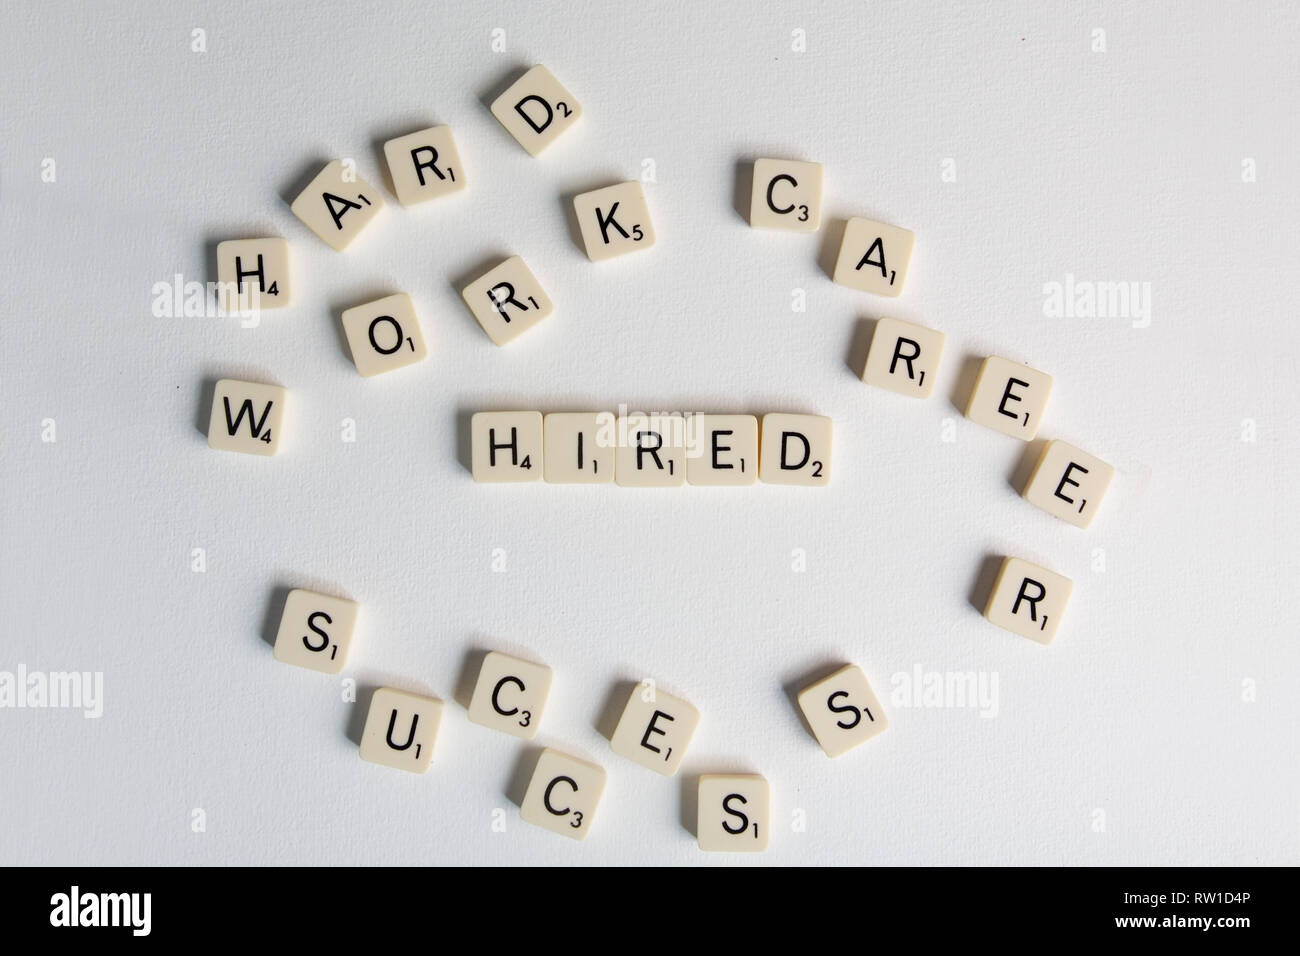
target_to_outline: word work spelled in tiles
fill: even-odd
[[[227,379],[217,381],[214,390],[212,407],[208,430],[208,443],[211,448],[264,456],[274,455],[279,448],[281,440],[281,426],[287,390],[278,386]]]
[[[609,412],[547,413],[543,420],[543,441],[544,479],[550,483],[585,484],[609,483],[615,480],[616,418]]]
[[[1004,557],[984,611],[985,617],[998,626],[1043,644],[1050,643],[1058,630],[1063,613],[1071,595],[1073,584],[1068,578],[1019,558]]]
[[[543,424],[541,412],[536,411],[475,412],[471,420],[471,437],[472,475],[476,482],[531,482],[540,480],[543,473]]]
[[[759,448],[758,420],[752,415],[729,415],[695,414],[687,417],[687,479],[690,484],[698,486],[743,486],[753,484],[758,478]]]
[[[1028,441],[1034,438],[1041,423],[1054,381],[1050,375],[998,356],[989,356],[983,361],[964,414],[973,421],[1013,437]]]
[[[836,757],[885,731],[889,722],[863,671],[855,665],[847,665],[829,676],[806,687],[798,695],[799,705],[824,752],[830,757]]]
[[[360,757],[369,762],[415,773],[424,773],[429,767],[444,705],[441,700],[382,686],[374,692],[367,715],[360,744]]]
[[[552,679],[551,668],[498,652],[489,652],[484,657],[468,709],[468,718],[471,722],[525,739],[532,739],[537,733]]]
[[[362,377],[369,377],[420,362],[426,358],[427,350],[410,296],[400,293],[345,310],[342,314],[342,323],[355,366]]]
[[[639,182],[628,181],[578,195],[573,200],[574,207],[586,253],[593,263],[651,247],[655,244],[655,234],[642,188]]]
[[[345,666],[358,615],[358,606],[355,602],[302,589],[293,589],[287,595],[273,650],[273,656],[278,661],[330,674],[339,674]]]
[[[914,244],[914,234],[906,229],[854,216],[847,221],[833,276],[833,281],[859,290],[884,296],[897,297],[902,290]]]
[[[812,232],[819,228],[823,175],[823,167],[817,163],[770,159],[757,159],[754,164],[750,214],[750,223],[753,227]]]
[[[226,312],[246,312],[256,309],[279,308],[290,304],[289,249],[288,242],[280,237],[222,241],[217,246],[217,271],[220,306]]]
[[[1088,528],[1114,476],[1114,468],[1100,459],[1062,441],[1054,440],[1047,443],[1024,489],[1023,497],[1041,509],[1078,527]]]
[[[760,444],[760,478],[764,483],[806,486],[823,486],[830,478],[832,419],[821,416],[778,413],[770,413],[763,416]]]
[[[411,206],[463,190],[467,183],[450,127],[439,125],[390,140],[384,144],[384,152],[396,196],[402,206]]]
[[[527,822],[576,840],[583,840],[589,831],[593,816],[605,786],[606,773],[599,765],[547,748],[541,753],[521,804],[521,818]]]
[[[379,192],[357,175],[351,161],[335,160],[327,164],[291,204],[291,211],[313,232],[333,248],[341,251],[347,247],[374,217],[384,204]]]
[[[686,482],[685,418],[680,415],[632,414],[617,419],[615,479],[618,485],[626,487],[678,487]]]
[[[633,689],[611,739],[611,746],[614,752],[660,774],[671,776],[677,772],[691,738],[700,720],[699,711],[687,701],[661,692],[646,681]]]
[[[945,336],[940,332],[918,325],[891,318],[880,318],[876,323],[862,375],[863,382],[904,395],[927,399],[933,391],[936,371],[943,351]]]
[[[706,851],[758,852],[766,850],[769,842],[770,792],[768,782],[757,774],[704,774],[699,777],[697,813],[697,840],[700,849]]]
[[[490,108],[492,113],[516,141],[531,155],[535,157],[577,122],[582,113],[581,106],[569,91],[542,65],[536,65],[525,73],[493,102]]]
[[[552,314],[553,304],[530,269],[518,255],[503,261],[462,290],[462,297],[477,321],[495,344],[502,347]]]

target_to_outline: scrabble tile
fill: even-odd
[[[480,482],[532,482],[541,480],[543,469],[543,443],[542,414],[536,411],[476,412],[471,419],[472,472],[474,480]]]
[[[287,596],[272,654],[276,660],[329,674],[339,674],[345,666],[357,619],[358,606],[355,602],[302,589],[293,589]]]
[[[763,777],[753,774],[704,774],[699,778],[698,793],[697,839],[700,850],[707,851],[761,852],[768,848],[770,823],[770,798],[769,785]]]
[[[586,253],[593,263],[651,247],[655,244],[655,235],[642,187],[638,182],[628,181],[575,196],[573,202]]]
[[[606,773],[602,767],[547,747],[541,754],[521,804],[521,816],[524,821],[579,841],[586,837],[605,785]]]
[[[218,295],[221,308],[227,312],[246,312],[252,309],[269,309],[287,306],[291,300],[291,287],[289,271],[289,247],[286,240],[276,237],[227,241],[219,242],[217,249]]]
[[[989,356],[983,362],[964,414],[973,421],[1013,437],[1028,441],[1035,437],[1042,420],[1052,387],[1052,376],[998,356]]]
[[[1058,629],[1074,585],[1070,579],[1019,558],[1005,557],[983,613],[987,619],[998,626],[1043,644],[1050,644]]]
[[[782,229],[805,232],[817,231],[820,223],[821,198],[823,181],[823,166],[817,163],[764,158],[754,161],[750,221],[752,227]]]
[[[833,674],[806,687],[798,694],[798,703],[823,750],[833,758],[880,734],[888,728],[889,722],[863,671],[855,665],[847,665]]]
[[[382,686],[373,693],[360,744],[360,756],[365,761],[415,773],[426,773],[430,763],[444,705],[441,700]]]
[[[671,776],[676,773],[700,719],[699,711],[689,702],[657,690],[651,691],[638,684],[632,691],[610,742],[614,752],[660,774]]]
[[[912,397],[927,398],[931,395],[937,370],[945,342],[945,336],[940,332],[918,325],[891,318],[880,318],[876,323],[862,376],[865,383]]]
[[[276,455],[282,441],[281,425],[287,392],[283,387],[228,379],[216,382],[208,431],[208,444],[211,448],[264,456]]]
[[[543,420],[544,477],[547,482],[589,484],[613,482],[615,477],[616,416],[608,412],[576,413],[547,413]]]
[[[617,419],[616,480],[618,485],[626,487],[676,487],[686,482],[685,424],[683,416],[634,413]]]
[[[467,181],[449,125],[439,125],[387,141],[383,147],[395,193],[401,205],[411,206],[464,190]]]
[[[334,160],[325,166],[322,170],[291,204],[291,211],[314,233],[336,250],[344,250],[370,222],[384,204],[380,192],[358,176],[350,163],[346,164],[341,160]]]
[[[531,155],[535,157],[575,124],[582,115],[582,108],[574,96],[542,65],[536,65],[524,74],[493,102],[490,108],[492,113],[511,135]]]
[[[496,345],[505,345],[552,314],[553,304],[536,278],[520,256],[514,256],[503,261],[463,289],[462,296],[474,317]]]
[[[423,361],[427,355],[427,349],[410,297],[402,292],[345,310],[342,314],[342,323],[355,365],[361,376],[369,377]]]
[[[687,455],[687,480],[691,485],[712,486],[741,486],[753,484],[757,480],[759,468],[758,420],[752,415],[729,415],[695,414],[686,417]]]
[[[1046,444],[1023,493],[1023,497],[1043,510],[1076,526],[1084,528],[1088,527],[1097,511],[1114,476],[1114,468],[1100,459],[1062,441],[1054,440]]]
[[[906,276],[914,242],[914,234],[905,229],[867,219],[855,217],[848,219],[833,275],[834,282],[860,290],[884,296],[895,297],[901,293]]]
[[[807,486],[823,486],[830,478],[831,457],[832,419],[822,416],[774,413],[763,415],[760,448],[760,478],[764,483]]]
[[[474,723],[525,739],[532,739],[537,733],[552,679],[552,668],[498,652],[489,652],[484,658],[468,709],[468,719]]]

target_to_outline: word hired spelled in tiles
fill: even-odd
[[[1088,528],[1114,476],[1114,468],[1100,459],[1062,441],[1056,440],[1047,443],[1024,489],[1023,497],[1041,509],[1078,527]]]
[[[467,183],[450,127],[439,125],[387,141],[384,145],[384,151],[395,193],[402,206],[410,206],[458,192],[466,188]]]
[[[615,443],[611,438],[615,429],[615,416],[608,412],[548,413],[543,418],[543,444],[544,478],[548,483],[593,484],[614,482],[615,474]]]
[[[614,752],[667,777],[676,774],[700,719],[700,713],[691,703],[642,684],[633,689],[611,739],[611,746]]]
[[[553,304],[530,269],[518,255],[505,260],[462,289],[462,297],[477,321],[495,344],[502,347],[552,314]]]
[[[700,849],[706,851],[760,852],[766,850],[769,844],[770,788],[764,777],[754,774],[704,774],[699,777],[697,812],[697,840]]]
[[[804,688],[798,695],[798,703],[824,752],[833,758],[884,732],[889,726],[888,720],[863,671],[855,665],[847,665],[834,673]]]
[[[935,376],[945,342],[945,336],[938,331],[892,318],[880,318],[876,323],[862,375],[863,382],[911,397],[928,398],[933,391]]]
[[[1042,420],[1051,392],[1053,381],[1050,375],[999,356],[989,356],[983,361],[965,410],[966,418],[1007,435],[1027,441],[1035,437]]]
[[[543,426],[541,413],[536,411],[476,412],[471,419],[471,436],[472,474],[476,482],[504,483],[529,482],[541,480],[543,470]]]
[[[339,674],[345,666],[358,615],[358,606],[355,602],[302,589],[293,589],[287,595],[273,650],[273,656],[278,661],[329,674]]]
[[[573,203],[585,249],[590,261],[597,262],[652,247],[656,240],[644,194],[640,182],[628,181],[574,196]]]
[[[819,228],[823,179],[823,167],[817,163],[763,158],[756,160],[753,167],[753,178],[749,221],[752,227],[814,232]]]
[[[760,445],[760,478],[764,483],[809,486],[823,486],[830,480],[832,420],[823,416],[777,413],[763,415]]]
[[[847,221],[833,274],[833,281],[859,290],[894,298],[901,293],[909,265],[914,243],[914,234],[906,229],[855,216]]]
[[[325,166],[321,171],[291,204],[291,211],[313,232],[334,249],[340,251],[346,248],[373,219],[384,204],[379,192],[358,176],[349,161],[335,160]]]
[[[1068,578],[1019,558],[1004,557],[983,614],[990,622],[1019,635],[1048,645],[1056,635],[1064,611],[1072,592],[1073,582]]]
[[[526,72],[500,95],[490,106],[491,112],[516,141],[531,155],[535,157],[575,124],[582,115],[582,108],[574,96],[542,65],[536,65]]]
[[[576,840],[585,839],[605,785],[606,773],[602,767],[547,747],[541,753],[521,804],[521,818],[527,822]]]
[[[254,309],[280,308],[290,304],[289,247],[286,240],[276,237],[223,241],[218,244],[216,253],[219,301],[222,309],[228,312],[244,312]]]
[[[345,310],[341,319],[355,366],[362,377],[370,377],[420,362],[427,357],[427,349],[410,297],[402,292]]]
[[[223,378],[215,384],[207,437],[210,448],[263,456],[273,456],[279,450],[281,439],[281,426],[287,392],[283,387]]]
[[[537,733],[552,679],[552,668],[493,651],[485,654],[468,709],[468,718],[471,722],[525,739],[532,739]]]
[[[359,749],[360,757],[365,761],[415,773],[425,773],[429,767],[443,709],[443,701],[389,687],[381,687],[374,692],[366,718]]]

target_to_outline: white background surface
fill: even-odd
[[[255,4],[11,5],[0,43],[3,90],[0,367],[3,512],[1,669],[103,671],[105,712],[0,710],[0,861],[11,863],[1294,863],[1298,861],[1295,432],[1297,150],[1294,4],[1107,4],[766,6],[598,2],[555,6]],[[656,409],[818,412],[836,420],[831,487],[657,491],[551,486],[478,487],[458,459],[458,431],[474,409]],[[452,699],[468,660],[493,647],[548,661],[557,677],[539,740],[598,760],[611,777],[590,838],[580,845],[523,824],[508,796],[531,750],[448,709],[430,773],[420,778],[360,762],[353,741],[371,687],[386,682]],[[970,359],[996,351],[1056,376],[1042,438],[1062,437],[1112,461],[1119,475],[1093,528],[1081,532],[1020,501],[1009,482],[1027,446],[962,419],[950,400]],[[738,163],[765,154],[825,163],[825,222],[865,214],[914,229],[918,244],[903,296],[890,302],[833,285],[817,265],[825,237],[751,230],[734,209]],[[452,125],[471,185],[466,194],[408,210],[391,205],[349,252],[333,253],[290,214],[286,200],[327,159],[347,156],[383,187],[382,140],[436,122]],[[154,283],[211,280],[216,240],[279,233],[292,243],[296,304],[247,330],[231,319],[154,317]],[[692,700],[706,715],[678,779],[662,779],[613,754],[595,728],[616,683],[649,676]],[[680,819],[696,774],[725,767],[762,771],[774,787],[773,848],[759,859],[701,855]],[[274,663],[269,645],[284,588],[299,585],[356,597],[364,615],[350,667],[361,703],[343,703],[341,680]],[[987,557],[1012,552],[1074,578],[1075,597],[1055,644],[1046,648],[990,626],[969,602]],[[844,660],[864,666],[894,722],[888,734],[832,763],[807,734],[788,694],[807,675]],[[592,266],[571,239],[564,213],[573,192],[641,175],[649,159],[657,181],[645,185],[659,241],[653,252]],[[849,368],[867,319],[884,314],[921,322],[949,336],[935,396],[915,402],[862,385]],[[458,286],[490,259],[521,253],[557,303],[557,314],[508,349],[494,348],[459,301]],[[340,309],[397,290],[412,294],[432,351],[424,365],[368,381],[355,374],[338,327]],[[209,451],[202,432],[213,379],[226,376],[278,382],[291,390],[283,452],[271,460]],[[585,105],[582,124],[533,160],[494,121],[483,101],[532,62],[545,62]],[[1043,285],[1066,279],[1150,282],[1152,321],[1045,317]],[[891,705],[894,676],[922,670],[998,675],[998,712]],[[207,53],[191,52],[192,29],[206,29]],[[192,549],[206,549],[206,573],[191,571]]]

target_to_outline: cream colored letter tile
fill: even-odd
[[[547,666],[526,661],[498,652],[489,652],[484,658],[468,710],[468,719],[474,723],[525,739],[532,739],[537,733],[552,679],[552,670]]]
[[[515,256],[505,260],[462,290],[462,295],[471,312],[495,344],[503,346],[553,313],[553,304],[521,257]]]
[[[329,674],[339,674],[345,666],[357,619],[358,606],[355,602],[295,588],[287,596],[272,655],[276,660]]]
[[[683,416],[644,414],[636,413],[617,419],[616,480],[618,485],[628,487],[675,487],[683,485],[686,479],[685,423]]]
[[[549,748],[541,754],[521,805],[521,816],[525,821],[577,840],[585,839],[605,785],[606,772],[599,766]]]
[[[1006,557],[1003,561],[995,584],[987,602],[984,614],[994,624],[1043,644],[1050,644],[1058,629],[1074,585],[1070,579],[1019,558]]]
[[[824,416],[770,413],[763,416],[760,450],[760,478],[764,483],[807,486],[823,486],[828,482],[831,472],[831,454],[832,420]]]
[[[471,421],[472,471],[475,482],[531,482],[541,480],[543,469],[543,445],[542,414],[537,411],[507,411],[503,412],[480,412],[473,415]]]
[[[590,484],[613,482],[615,477],[616,420],[614,414],[607,412],[578,413],[547,413],[543,421],[544,477],[547,482]]]
[[[1042,420],[1052,387],[1052,376],[998,356],[989,356],[983,362],[965,412],[971,420],[1013,437],[1028,441],[1035,437]]]
[[[753,774],[704,774],[699,778],[698,795],[697,838],[700,849],[706,851],[758,852],[766,850],[769,842],[770,800],[769,785],[763,777]]]
[[[763,158],[754,162],[750,217],[750,226],[809,232],[817,231],[820,221],[821,199],[823,180],[823,166],[817,163]]]
[[[1047,443],[1023,493],[1024,498],[1049,513],[1083,529],[1089,526],[1114,477],[1114,468],[1100,459],[1062,441],[1055,440]]]
[[[402,206],[410,206],[463,190],[467,183],[450,127],[445,125],[439,125],[390,140],[385,143],[384,150],[395,192]]]
[[[611,746],[614,752],[660,774],[671,776],[676,773],[700,718],[699,711],[687,701],[640,684],[633,689],[611,740]]]
[[[882,318],[877,321],[862,376],[864,382],[911,397],[928,398],[932,392],[938,365],[943,351],[945,336],[940,332],[918,325],[891,318]]]
[[[532,156],[536,156],[578,121],[582,113],[580,104],[543,65],[536,65],[524,74],[491,104],[491,112],[506,129]]]
[[[327,164],[291,205],[291,210],[308,228],[336,250],[344,250],[374,217],[384,204],[379,192],[358,176],[350,162],[346,165],[342,160],[335,160]]]
[[[695,414],[686,417],[687,453],[687,480],[691,485],[712,486],[743,486],[753,484],[758,478],[759,452],[758,423],[753,415],[727,415]]]
[[[275,455],[281,444],[281,424],[287,391],[282,387],[223,378],[216,383],[208,431],[208,443],[211,448],[264,456]]]
[[[342,313],[342,322],[355,365],[362,377],[369,377],[419,362],[427,357],[427,348],[410,297],[402,292],[346,310]]]
[[[803,689],[798,696],[799,704],[820,745],[829,757],[835,757],[880,734],[888,728],[889,722],[863,671],[855,665],[847,665],[835,673]]]
[[[228,312],[278,308],[290,305],[291,289],[289,270],[289,247],[286,240],[277,237],[223,241],[217,245],[218,294],[221,308]]]
[[[649,248],[655,244],[655,235],[642,187],[638,182],[630,181],[613,185],[579,195],[574,198],[574,207],[587,255],[593,263],[632,252]]]
[[[363,760],[414,773],[424,773],[429,766],[442,714],[443,701],[387,687],[381,687],[374,692],[367,715],[360,745],[360,755]]]
[[[901,294],[914,244],[914,234],[906,229],[862,218],[848,219],[833,276],[835,282],[860,290],[884,296],[895,297]]]

